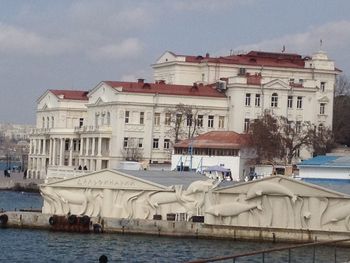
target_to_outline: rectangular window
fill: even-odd
[[[138,141],[138,147],[141,148],[143,147],[143,138],[139,138]]]
[[[277,93],[273,93],[271,99],[271,107],[277,107],[278,105],[278,97]]]
[[[219,128],[224,128],[224,121],[225,117],[223,116],[219,116]]]
[[[197,126],[199,127],[203,127],[203,115],[198,115],[197,120]]]
[[[160,124],[160,113],[154,113],[154,124],[155,126],[159,126]]]
[[[140,124],[144,124],[144,112],[140,112]]]
[[[123,146],[125,148],[129,147],[128,146],[128,137],[124,137]]]
[[[245,106],[250,106],[251,100],[251,94],[250,93],[246,93],[245,102]]]
[[[302,84],[303,84],[304,80],[303,79],[299,79],[299,83]]]
[[[84,120],[85,119],[81,118],[79,120],[79,127],[82,127],[83,125]]]
[[[320,89],[322,93],[323,91],[324,93],[325,89],[326,82],[321,82],[320,85]]]
[[[296,121],[296,126],[295,124],[296,129],[296,133],[297,131],[298,133],[301,132],[301,121]]]
[[[289,82],[292,84],[294,84],[294,78],[290,78]]]
[[[213,128],[214,126],[214,116],[210,115],[208,117],[208,128]]]
[[[260,102],[261,98],[260,94],[256,94],[255,97],[255,105],[256,107],[260,107]]]
[[[164,149],[169,149],[170,147],[170,139],[164,139]]]
[[[158,149],[159,147],[159,139],[157,138],[153,138],[153,149]]]
[[[171,113],[165,113],[165,125],[170,125],[171,123]]]
[[[130,111],[125,111],[125,123],[129,123]]]
[[[249,131],[250,121],[250,120],[246,118],[245,120],[244,118],[244,132],[248,132]]]
[[[187,117],[187,126],[192,126],[192,122],[193,116],[192,114],[188,114]]]
[[[325,114],[325,103],[320,103],[320,114],[323,115]]]
[[[65,148],[64,146],[65,151],[71,150],[69,148],[70,144],[69,146],[70,142],[70,140],[68,139],[69,140],[65,140]]]
[[[181,125],[182,121],[182,114],[176,114],[176,125],[179,126]]]
[[[302,109],[302,98],[303,97],[299,96],[297,98],[297,107],[298,109]]]
[[[293,108],[293,96],[288,96],[287,107],[289,108]]]

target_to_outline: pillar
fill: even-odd
[[[60,141],[60,154],[59,165],[62,166],[63,166],[64,156],[64,138],[61,138]]]
[[[97,156],[102,156],[102,137],[99,137],[98,140],[98,151]]]
[[[95,139],[97,138],[93,137],[92,140],[92,147],[91,156],[94,156],[95,154],[95,142],[96,140]]]
[[[49,165],[52,165],[52,140],[50,137],[49,142]]]
[[[53,138],[53,144],[52,159],[52,165],[55,166],[56,164],[56,159],[57,161],[56,156],[56,150],[57,152],[56,147],[56,138]]]
[[[69,161],[68,165],[71,166],[72,166],[73,149],[73,138],[70,138],[69,149]]]

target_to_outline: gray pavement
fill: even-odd
[[[33,187],[32,186],[34,185],[38,185],[44,183],[44,179],[23,179],[23,172],[12,172],[10,173],[10,177],[5,177],[4,175],[4,171],[0,171],[0,190],[11,189],[16,188],[14,187],[19,186],[24,188],[28,188],[32,189]]]

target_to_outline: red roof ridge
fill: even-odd
[[[88,95],[88,91],[76,90],[57,89],[49,89],[49,91],[58,97],[62,95],[63,95],[63,98],[60,99],[73,100],[88,100],[87,93]]]

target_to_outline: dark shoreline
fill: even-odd
[[[39,185],[35,183],[31,183],[24,185],[23,185],[19,183],[15,183],[12,187],[4,188],[0,188],[0,191],[6,191],[23,192],[36,193],[40,193],[39,186]]]

